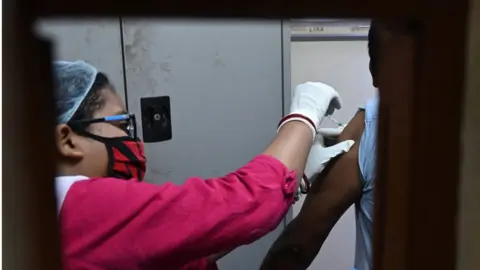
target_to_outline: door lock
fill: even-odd
[[[171,118],[170,113],[170,98],[167,96],[163,96],[159,97],[155,97],[141,98],[142,124],[143,141],[146,143],[155,142],[159,142],[169,140],[172,138]]]

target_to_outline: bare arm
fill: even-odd
[[[357,142],[349,152],[340,156],[329,163],[324,171],[319,175],[305,201],[299,214],[287,227],[270,249],[260,269],[265,270],[273,269],[277,270],[284,269],[307,269],[316,256],[332,228],[343,214],[361,196],[361,184],[358,173],[358,144]],[[339,140],[353,139],[358,141],[363,130],[363,113],[358,113],[340,136]]]
[[[274,157],[283,163],[287,168],[296,172],[297,180],[297,186],[299,185],[304,171],[307,158],[313,141],[311,129],[304,123],[297,121],[293,121],[284,125],[279,131],[275,138],[263,153]]]
[[[295,171],[297,176],[297,187],[300,183],[301,177],[305,168],[306,159],[308,155],[311,145],[312,137],[310,129],[303,122],[291,122],[283,126],[276,137],[263,153],[264,154],[271,155],[279,160],[288,168]],[[213,263],[219,260],[234,250],[235,249],[230,249],[230,250],[209,256],[209,261]]]

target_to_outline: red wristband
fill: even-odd
[[[316,127],[312,120],[305,116],[301,114],[297,114],[293,113],[295,114],[289,114],[282,118],[278,126],[279,127],[285,122],[290,119],[295,118],[300,118],[305,120],[310,124],[311,124],[315,131],[316,129]]]

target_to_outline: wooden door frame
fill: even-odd
[[[35,19],[41,16],[83,16],[106,15],[159,16],[280,18],[293,17],[378,17],[417,20],[421,31],[414,44],[412,85],[402,89],[402,106],[389,106],[386,102],[400,96],[399,92],[382,92],[381,115],[390,115],[383,118],[380,129],[381,142],[379,159],[382,166],[379,175],[385,177],[378,180],[374,244],[375,248],[374,269],[412,270],[439,269],[454,269],[456,257],[456,231],[457,193],[459,182],[459,157],[462,97],[464,85],[464,60],[468,1],[464,0],[442,0],[433,2],[424,0],[383,1],[379,0],[359,1],[350,0],[332,1],[305,0],[296,2],[267,0],[196,1],[190,0],[162,1],[137,0],[134,5],[126,1],[85,0],[78,2],[55,0],[17,0],[6,3],[4,39],[4,83],[5,127],[4,173],[5,217],[9,221],[4,232],[6,241],[15,243],[4,257],[7,268],[16,269],[59,269],[59,260],[53,184],[55,150],[53,137],[54,115],[50,76],[49,44],[34,38],[32,28]]]

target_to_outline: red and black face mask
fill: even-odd
[[[108,176],[127,180],[134,179],[141,181],[143,180],[146,170],[146,161],[143,143],[139,139],[135,139],[128,136],[109,138],[98,136],[90,133],[84,135],[103,143],[106,147],[108,154]]]
[[[86,131],[85,126],[81,127],[73,124],[75,132],[83,136],[102,142],[106,147],[108,155],[108,169],[107,173],[109,177],[113,177],[128,180],[135,179],[139,181],[142,181],[145,175],[146,169],[146,161],[143,142],[136,136],[136,125],[134,115],[117,115],[119,116],[114,116],[83,121],[83,124],[90,124],[96,122],[104,122],[124,120],[128,121],[128,125],[125,125],[125,130],[130,136],[115,137],[111,138],[96,135]]]

